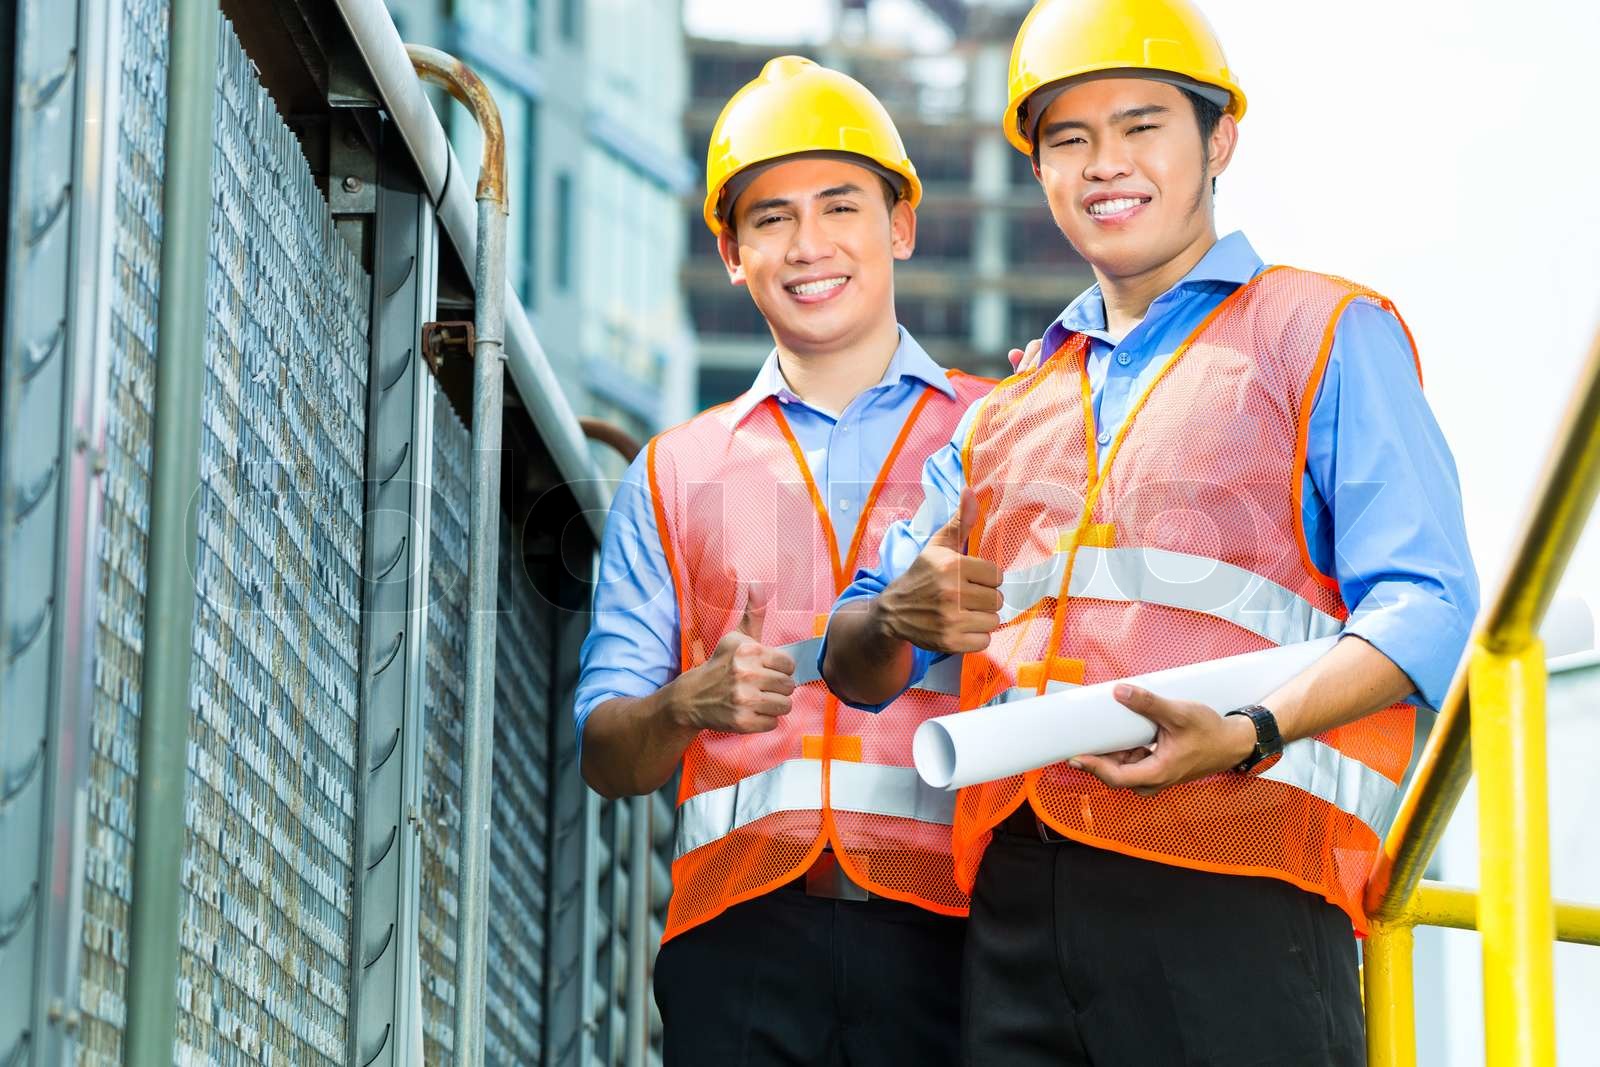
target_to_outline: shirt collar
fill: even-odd
[[[1245,284],[1264,267],[1264,263],[1241,231],[1234,231],[1215,242],[1198,263],[1178,282],[1151,305],[1153,309],[1170,295],[1186,288],[1206,283],[1215,283],[1236,287]],[[1097,282],[1075,298],[1044,334],[1044,354],[1046,358],[1055,352],[1071,332],[1103,334],[1107,327],[1104,298]]]
[[[899,329],[899,343],[875,389],[895,385],[907,378],[918,380],[954,399],[956,392],[944,370],[902,325]],[[763,363],[750,388],[733,402],[731,412],[735,426],[741,422],[761,403],[771,396],[792,402],[804,403],[789,388],[782,375],[775,347]]]

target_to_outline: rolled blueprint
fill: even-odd
[[[1137,685],[1165,698],[1198,701],[1223,711],[1260,701],[1329,651],[1339,638],[1334,636],[1051,693],[924,721],[913,736],[913,758],[920,777],[934,788],[954,789],[1011,776],[1085,754],[1101,754],[1150,744],[1157,734],[1153,723],[1114,700],[1113,687],[1120,682]]]

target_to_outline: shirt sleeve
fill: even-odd
[[[581,648],[581,671],[574,702],[577,739],[581,750],[585,724],[594,707],[616,697],[639,697],[649,695],[675,677],[679,669],[679,615],[672,577],[660,539],[647,478],[647,450],[632,461],[616,491],[603,533],[597,581],[593,596],[591,627]]]
[[[830,619],[844,604],[878,596],[912,564],[935,532],[949,521],[959,504],[965,481],[962,460],[963,447],[977,412],[982,405],[981,399],[969,407],[953,431],[950,442],[925,460],[921,477],[923,500],[916,513],[909,520],[901,520],[890,525],[880,545],[878,566],[857,570],[851,583],[837,599],[830,613]],[[913,665],[904,690],[922,679],[932,665],[948,656],[913,646]],[[845,702],[863,711],[878,712],[898,697],[899,693],[880,704],[860,704],[850,701]],[[819,675],[827,652],[826,633],[818,652],[817,669]]]
[[[1345,630],[1378,648],[1406,673],[1417,690],[1409,699],[1436,709],[1441,704],[1464,649],[1479,605],[1479,586],[1468,546],[1456,464],[1418,382],[1410,343],[1399,320],[1381,307],[1359,300],[1348,306],[1339,323],[1308,427],[1306,478],[1312,491],[1303,494],[1308,546],[1318,568],[1337,579],[1344,602],[1352,608]]]

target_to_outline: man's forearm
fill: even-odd
[[[1298,740],[1346,724],[1403,699],[1415,689],[1408,675],[1382,652],[1359,637],[1348,636],[1338,642],[1330,652],[1262,702],[1274,714],[1285,741]]]
[[[822,675],[830,689],[843,699],[865,705],[880,705],[899,694],[910,677],[913,661],[913,645],[888,633],[875,609],[879,598],[851,601],[835,612],[828,626],[827,649]]]
[[[648,696],[635,698],[617,697],[594,707],[585,724],[582,751],[582,773],[586,782],[599,794],[611,799],[654,792],[668,781],[699,730],[681,723],[673,714],[674,680]]]

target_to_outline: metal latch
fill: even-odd
[[[475,338],[474,324],[470,321],[454,320],[429,322],[424,324],[421,335],[421,353],[435,375],[439,374],[441,366],[447,357],[453,358],[461,356],[471,358],[474,352]]]

